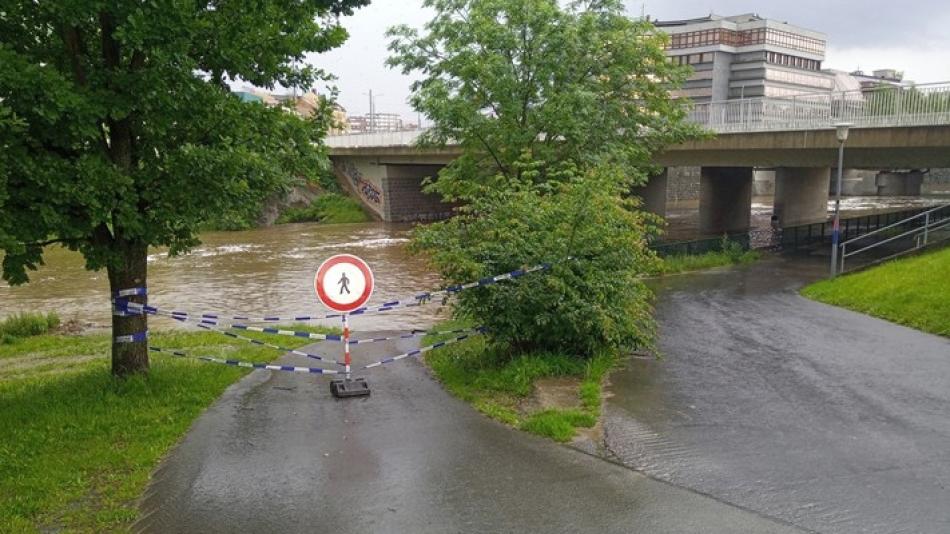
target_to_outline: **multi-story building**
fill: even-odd
[[[726,17],[711,14],[703,18],[673,21],[655,21],[655,26],[671,36],[667,54],[671,61],[693,67],[693,73],[681,89],[675,92],[675,96],[688,97],[697,102],[703,102],[755,97],[782,97],[811,92],[835,90],[835,76],[821,71],[825,56],[826,38],[824,34],[751,14]]]
[[[349,131],[354,133],[373,132],[392,132],[418,128],[416,125],[405,125],[400,115],[393,113],[372,113],[362,116],[349,116],[348,121]]]
[[[869,74],[859,70],[854,71],[850,73],[860,84],[863,90],[868,90],[878,88],[882,86],[898,87],[913,86],[913,82],[904,80],[904,73],[895,69],[878,69]]]

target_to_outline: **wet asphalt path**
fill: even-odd
[[[256,371],[228,390],[200,419],[158,470],[141,506],[144,514],[134,530],[155,533],[274,532],[407,532],[511,532],[726,533],[798,532],[791,527],[691,491],[651,479],[629,469],[494,423],[444,392],[418,361],[408,360],[368,373],[374,393],[368,398],[338,401],[331,398],[326,380],[317,376]],[[361,346],[354,358],[363,362],[412,348],[412,340]],[[281,361],[307,365],[304,358],[285,356]]]
[[[614,376],[605,417],[606,445],[623,463],[656,478],[691,488],[810,530],[830,533],[883,532],[950,533],[950,341],[802,298],[796,292],[807,281],[825,275],[826,259],[771,258],[754,265],[724,272],[673,277],[661,284],[657,310],[664,361],[636,360]]]

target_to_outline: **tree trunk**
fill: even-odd
[[[147,340],[128,342],[116,342],[116,338],[147,332],[147,316],[144,314],[124,316],[113,314],[112,323],[113,340],[112,347],[112,374],[118,376],[126,376],[136,373],[147,373],[149,366]],[[135,242],[122,245],[120,258],[110,263],[107,270],[113,299],[122,290],[147,287],[147,244]],[[148,301],[146,296],[130,296],[122,298],[130,302],[144,304]]]

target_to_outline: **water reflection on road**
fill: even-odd
[[[217,232],[202,235],[202,244],[187,255],[171,258],[163,251],[153,250],[148,257],[150,301],[152,305],[196,312],[213,311],[235,314],[318,314],[324,311],[314,295],[313,279],[316,268],[326,257],[345,252],[356,254],[366,260],[374,270],[377,286],[371,301],[377,303],[437,287],[440,279],[420,259],[406,252],[410,226],[368,223],[341,225],[293,224],[236,232]],[[86,272],[81,255],[56,247],[48,251],[45,266],[31,276],[31,283],[14,288],[0,282],[0,317],[21,310],[57,310],[65,318],[76,316],[82,320],[104,325],[109,323],[108,284],[105,272]],[[375,316],[371,325],[376,329],[424,326],[433,320],[438,307],[431,305],[396,314]],[[353,327],[359,329],[371,319],[356,318]],[[152,323],[172,327],[172,322],[156,317]]]
[[[950,448],[950,340],[807,300],[796,293],[803,284],[826,276],[826,257],[769,256],[749,266],[671,277],[653,282],[658,292],[657,314],[663,360],[634,360],[612,376],[604,423],[607,449],[624,464],[658,478],[812,531],[834,533],[883,532],[947,532],[950,524]]]

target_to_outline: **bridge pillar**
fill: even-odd
[[[668,184],[668,171],[664,168],[662,172],[656,175],[650,177],[646,184],[633,188],[632,193],[641,198],[643,202],[642,209],[662,217],[666,217]]]
[[[906,172],[890,172],[882,171],[877,175],[876,180],[877,192],[878,196],[920,196],[924,177],[924,172],[917,170],[913,170]]]
[[[750,167],[702,167],[700,179],[699,231],[704,234],[717,234],[747,231],[750,227],[753,174],[754,169]]]
[[[806,168],[792,167],[781,167],[776,170],[775,191],[773,213],[778,218],[778,222],[781,227],[787,227],[823,221],[827,219],[827,205],[829,194],[829,183],[831,179],[831,169],[827,167]]]

